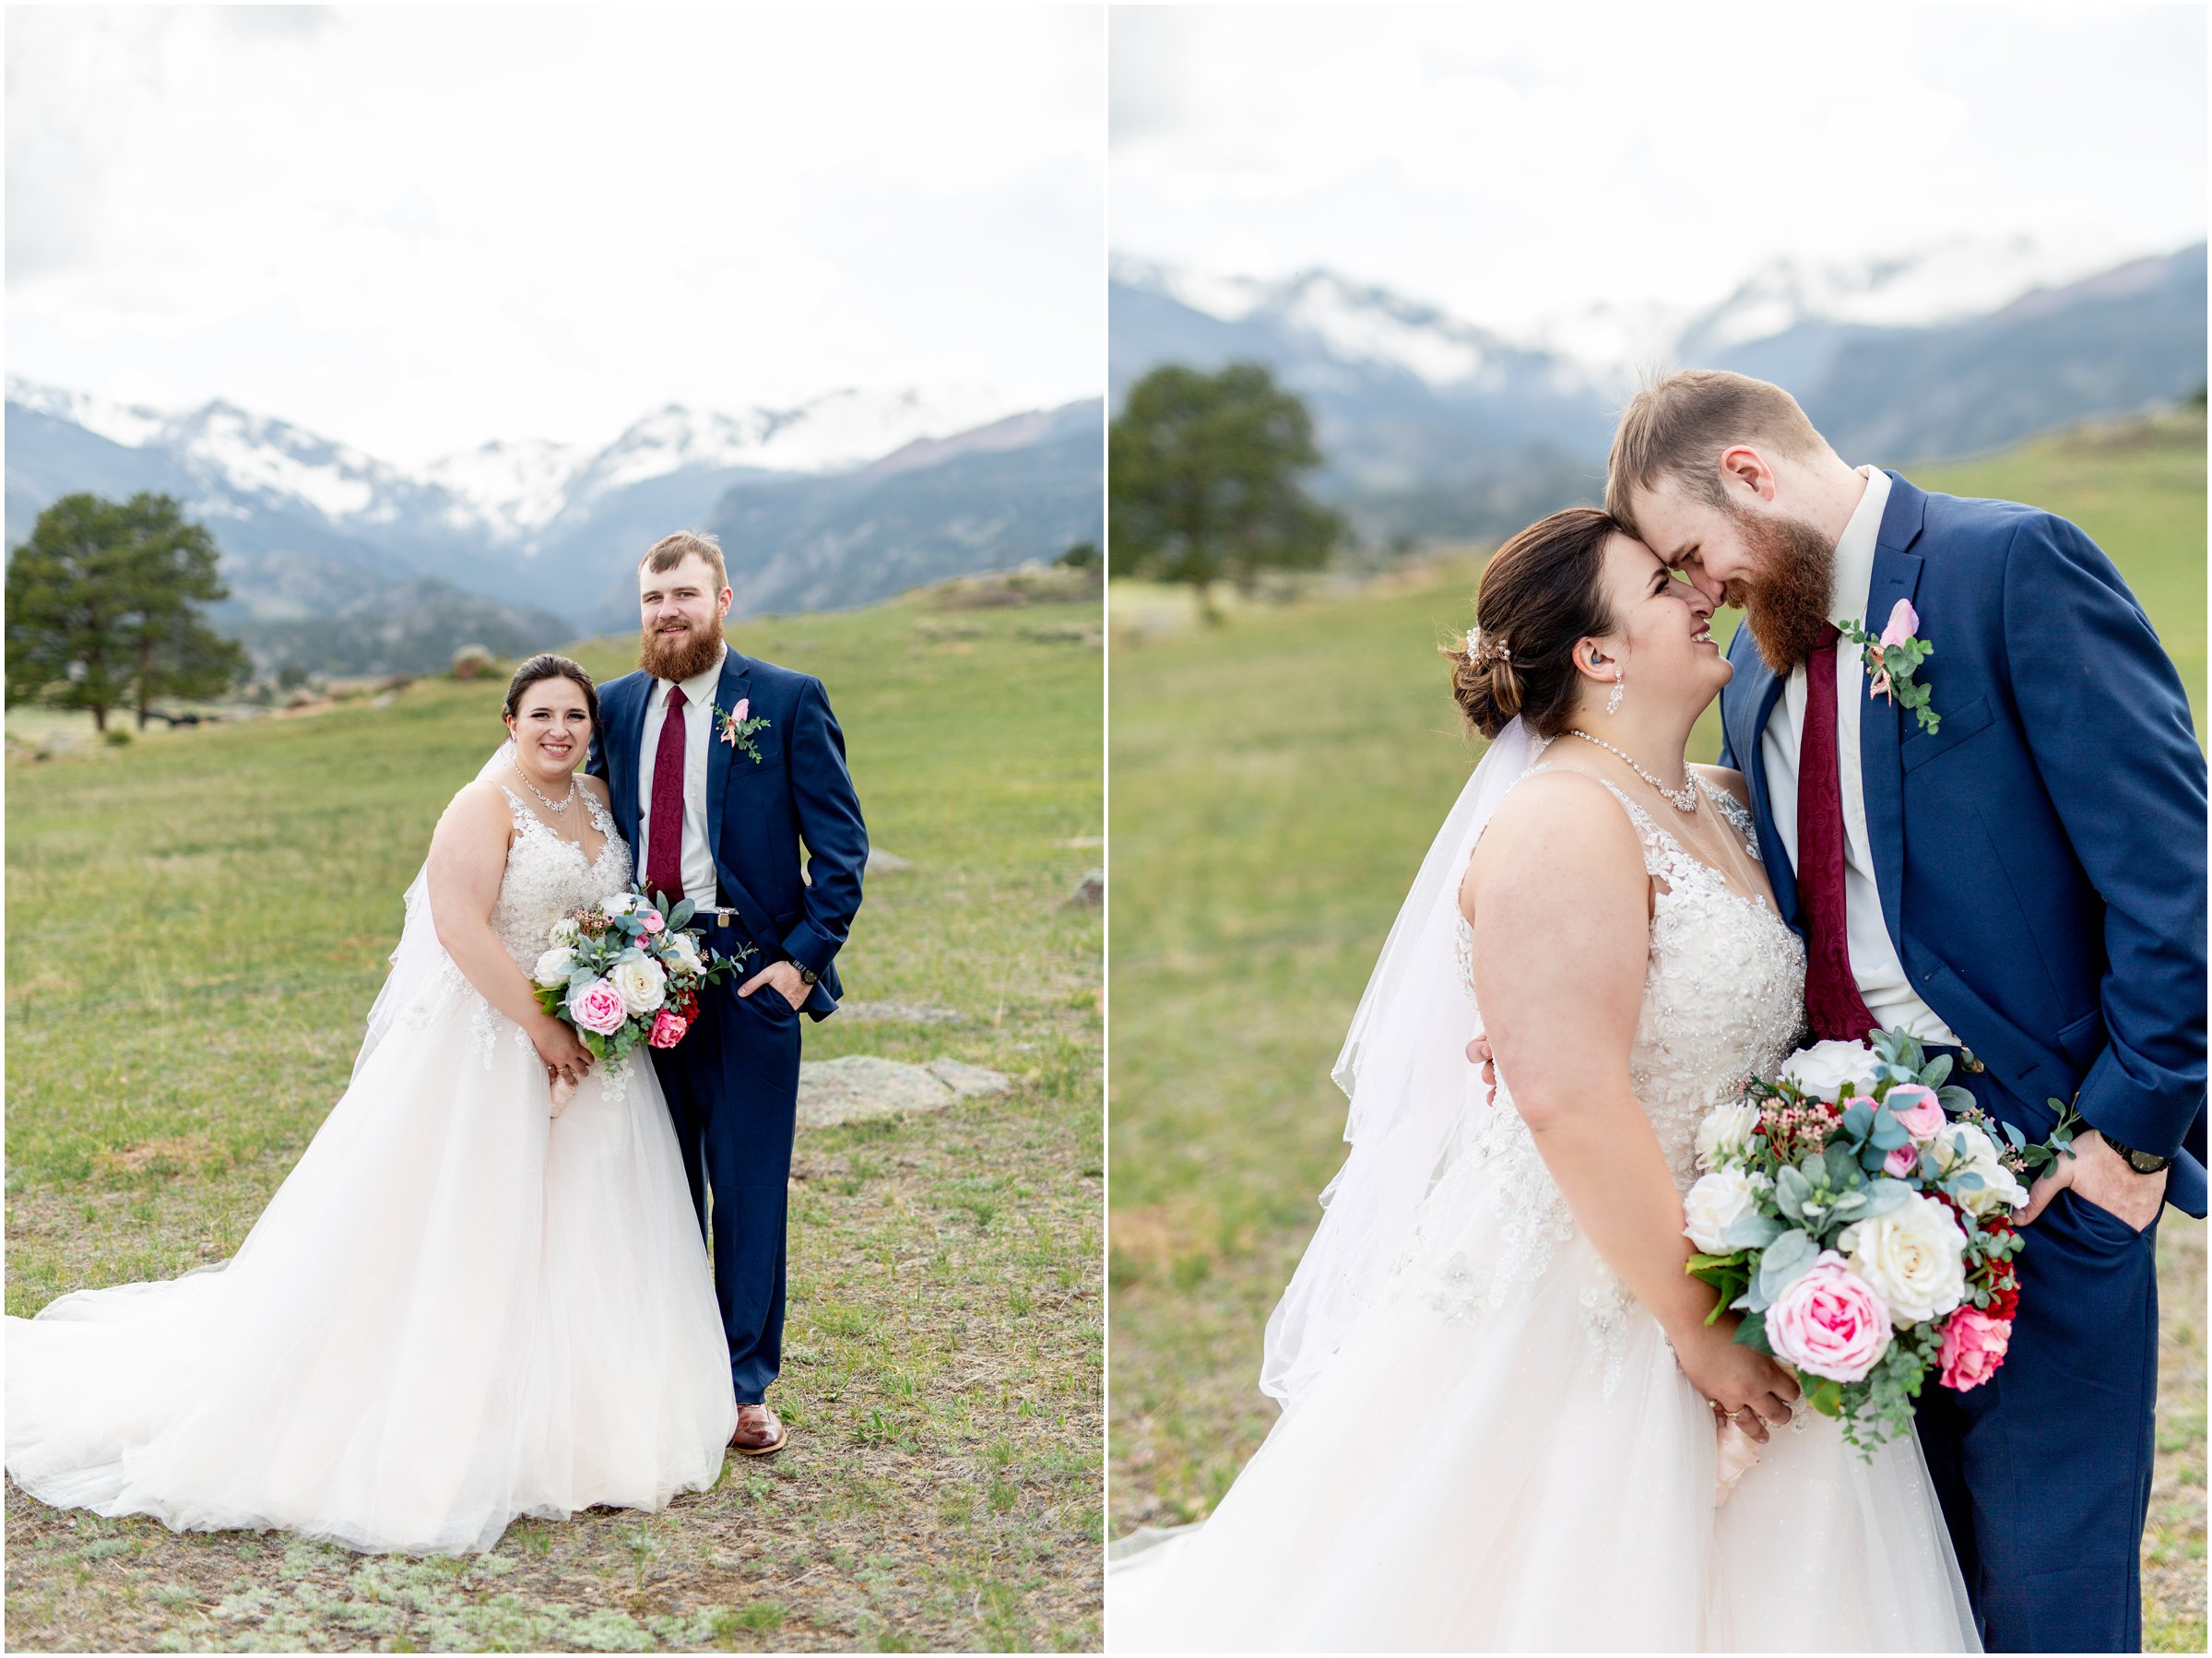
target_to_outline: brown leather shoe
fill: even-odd
[[[739,1404],[738,1424],[729,1440],[730,1448],[746,1456],[766,1456],[780,1451],[788,1443],[789,1432],[772,1407],[763,1403]]]

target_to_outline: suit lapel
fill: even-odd
[[[642,864],[642,849],[639,837],[642,811],[639,791],[643,722],[657,681],[640,670],[635,694],[626,695],[617,708],[612,735],[622,757],[620,773],[625,785],[622,795],[616,804],[627,839]],[[609,772],[615,769],[610,760]]]
[[[1779,912],[1788,921],[1795,915],[1794,874],[1774,828],[1763,749],[1763,734],[1784,689],[1785,681],[1773,673],[1760,655],[1745,623],[1739,626],[1731,655],[1738,672],[1723,698],[1723,719],[1729,728],[1730,748],[1746,777],[1760,848]]]
[[[1901,753],[1901,711],[1891,699],[1871,697],[1862,705],[1860,728],[1862,784],[1871,850],[1887,929],[1901,953],[1901,893],[1904,849]],[[1918,539],[1924,518],[1926,495],[1892,472],[1892,490],[1884,513],[1869,588],[1868,611],[1862,625],[1878,634],[1898,600],[1913,598],[1924,561],[1908,551]]]
[[[739,703],[749,698],[750,662],[732,648],[726,655],[715,697],[721,712],[714,716],[710,733],[706,800],[708,820],[706,829],[711,846],[719,846],[724,801],[737,749],[720,740],[722,716],[735,710]]]

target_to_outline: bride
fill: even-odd
[[[1733,672],[1709,634],[1710,605],[1600,512],[1555,514],[1506,543],[1484,573],[1476,631],[1452,652],[1457,699],[1493,743],[1417,876],[1358,1011],[1336,1075],[1351,1097],[1349,1160],[1324,1196],[1326,1217],[1270,1323],[1261,1385],[1285,1405],[1270,1436],[1203,1525],[1119,1544],[1108,1571],[1107,1642],[1112,1651],[1215,1649],[1979,1650],[1962,1583],[1916,1439],[1908,1433],[1863,1462],[1828,1418],[1799,1413],[1790,1372],[1731,1339],[1735,1320],[1686,1273],[1682,1193],[1695,1177],[1697,1121],[1749,1072],[1771,1072],[1792,1050],[1802,1022],[1803,946],[1773,909],[1735,773],[1685,764],[1690,728]],[[1495,1101],[1463,1049],[1479,1029],[1496,1048]]]
[[[522,664],[504,701],[511,740],[442,816],[350,1084],[230,1262],[172,1281],[76,1292],[6,1327],[6,1468],[27,1493],[56,1506],[153,1516],[174,1529],[276,1528],[371,1553],[489,1551],[515,1516],[562,1517],[595,1504],[652,1509],[716,1483],[736,1415],[724,1337],[672,1129],[651,1065],[603,1065],[534,1000],[527,976],[558,918],[631,886],[631,862],[597,780],[579,775],[597,718],[593,681],[574,661],[545,654]],[[560,1107],[550,1084],[563,1076],[581,1086]]]

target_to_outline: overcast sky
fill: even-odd
[[[602,441],[666,401],[733,410],[787,403],[844,385],[989,387],[1004,409],[1050,405],[1103,390],[1104,22],[1096,10],[793,7],[628,10],[406,7],[235,10],[9,8],[6,24],[7,368],[14,373],[112,397],[181,406],[220,396],[408,464],[495,437]]]
[[[1319,264],[1440,303],[1471,320],[1508,329],[1594,302],[1696,305],[1719,301],[1748,269],[1780,255],[1819,261],[1871,259],[1956,236],[2033,234],[2088,261],[2182,246],[2206,233],[2206,23],[2202,6],[1560,4],[1441,7],[1118,8],[1111,18],[1111,237],[1115,250],[1218,275],[1279,276]]]

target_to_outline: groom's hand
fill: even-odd
[[[749,997],[763,985],[769,986],[784,997],[794,1009],[801,1007],[810,991],[810,987],[804,981],[796,964],[787,960],[773,963],[743,983],[739,989],[739,997]]]
[[[1485,1033],[1478,1033],[1467,1046],[1466,1052],[1469,1062],[1481,1066],[1483,1082],[1489,1092],[1488,1103],[1495,1104],[1496,1075],[1494,1051]]]
[[[2017,1226],[2032,1224],[2060,1190],[2072,1187],[2081,1198],[2141,1231],[2155,1220],[2162,1208],[2169,1170],[2146,1175],[2136,1172],[2092,1130],[2079,1133],[2072,1140],[2076,1155],[2062,1158],[2031,1187],[2029,1202],[2015,1216]]]

